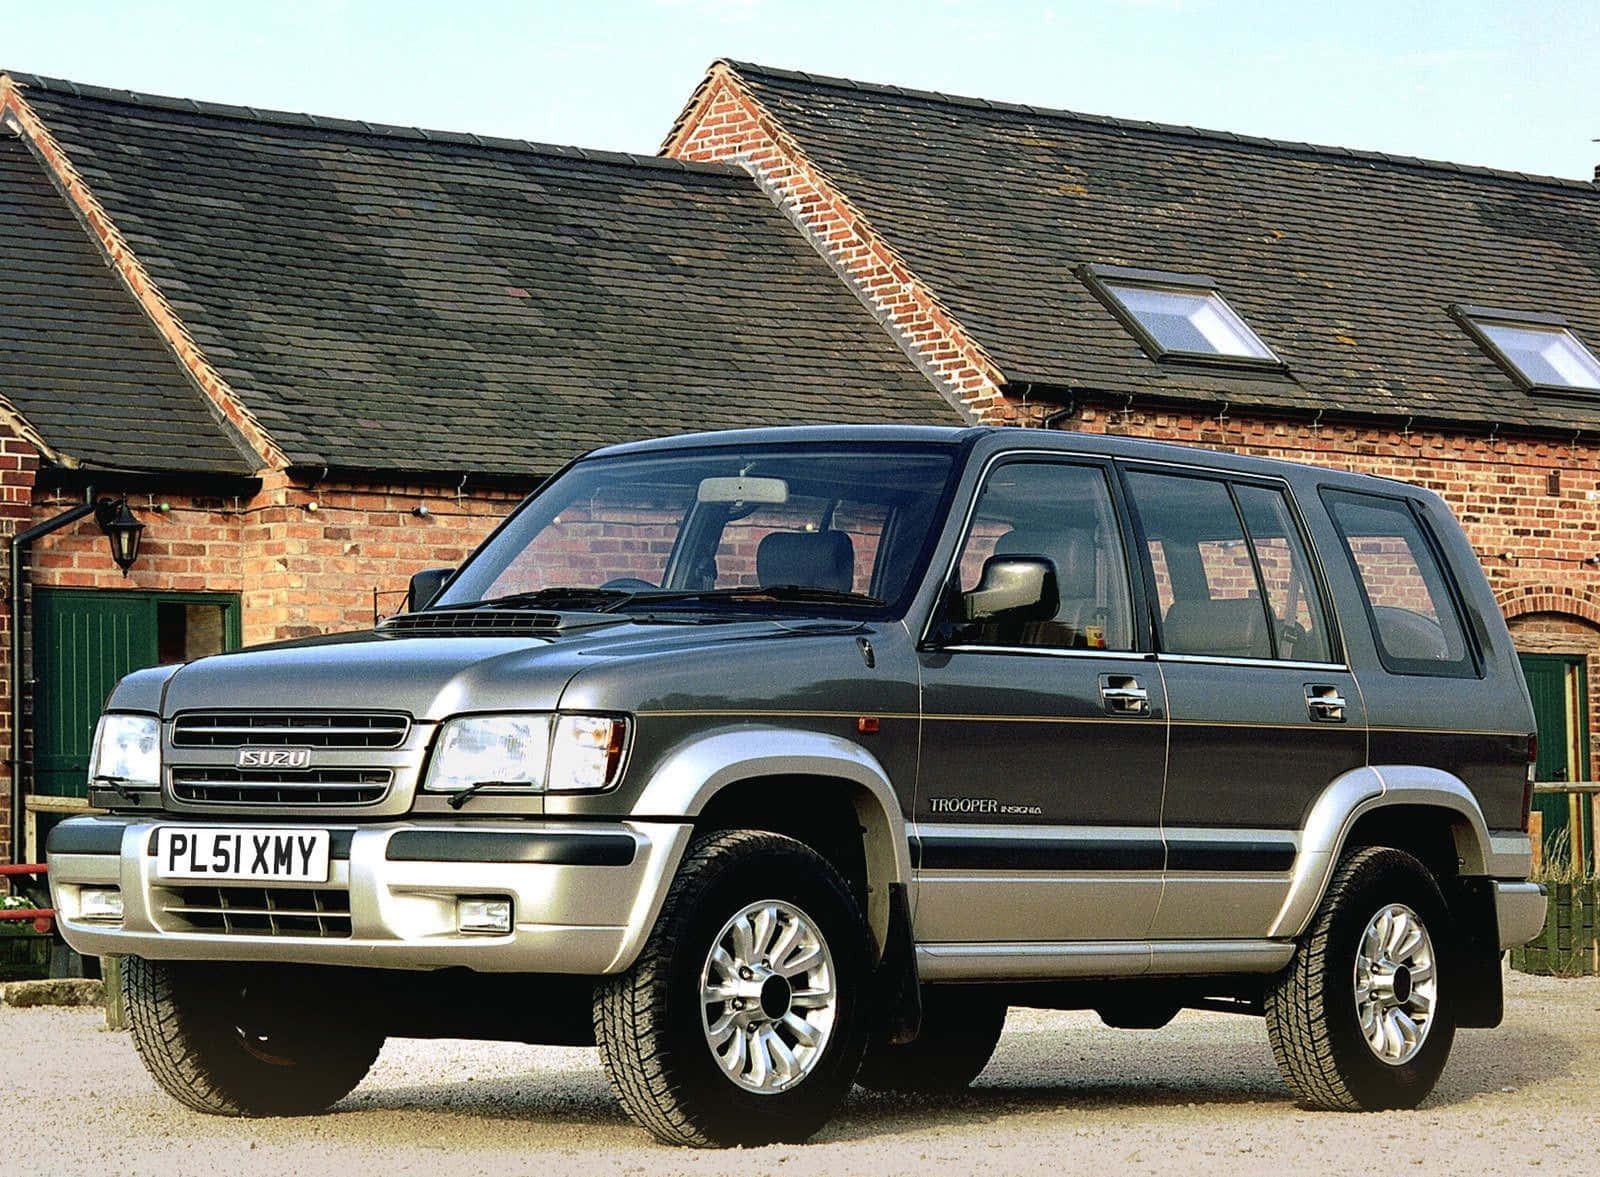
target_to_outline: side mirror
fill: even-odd
[[[959,596],[960,617],[967,621],[981,621],[1003,616],[1016,621],[1047,620],[1054,617],[1059,607],[1057,580],[1053,562],[1041,556],[1005,556],[991,556],[985,561],[978,587]]]
[[[431,568],[418,572],[411,577],[406,606],[408,612],[413,612],[424,608],[438,596],[446,581],[455,573],[456,568]]]

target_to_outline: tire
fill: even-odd
[[[594,1009],[596,1039],[610,1085],[628,1116],[664,1143],[701,1146],[757,1145],[805,1140],[829,1119],[853,1083],[864,1045],[869,939],[859,905],[842,877],[826,860],[793,839],[762,831],[712,833],[692,843],[665,900],[655,928],[631,969],[598,985]],[[815,1043],[809,1047],[780,1016],[785,1011],[799,1019]],[[738,975],[738,959],[749,960],[749,977]],[[788,971],[798,985],[773,979]]]
[[[369,1070],[384,1042],[383,1034],[362,1026],[353,1005],[333,999],[328,988],[316,985],[316,972],[263,966],[154,961],[130,955],[121,963],[125,1010],[141,1061],[162,1089],[189,1108],[209,1114],[244,1117],[305,1115],[323,1111],[352,1091]]]
[[[1269,983],[1264,1008],[1273,1055],[1287,1084],[1304,1106],[1320,1110],[1363,1111],[1415,1107],[1432,1091],[1447,1060],[1455,1033],[1450,1011],[1450,978],[1440,964],[1450,959],[1450,919],[1438,885],[1422,863],[1409,854],[1391,848],[1372,847],[1355,850],[1338,864],[1321,906],[1286,969]],[[1363,1009],[1368,1017],[1375,1043],[1363,1027]],[[1413,921],[1420,922],[1423,936],[1417,941]],[[1378,967],[1366,968],[1362,959],[1376,959]],[[1414,1042],[1407,1026],[1420,1031]]]
[[[949,1093],[965,1089],[984,1070],[1002,1034],[1007,1014],[1006,1003],[994,995],[961,987],[934,986],[923,989],[923,1014],[920,1035],[910,1043],[894,1045],[878,1034],[870,1040],[856,1082],[871,1090],[926,1094]]]

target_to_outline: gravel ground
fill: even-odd
[[[1600,1094],[1600,979],[1558,981],[1510,973],[1505,1024],[1493,1031],[1462,1031],[1440,1087],[1418,1112],[1363,1115],[1309,1113],[1296,1108],[1281,1085],[1258,1019],[1188,1012],[1158,1032],[1110,1031],[1091,1014],[1014,1011],[996,1056],[969,1094],[933,1101],[857,1094],[812,1144],[726,1152],[665,1149],[629,1124],[611,1100],[594,1051],[465,1042],[390,1041],[367,1080],[329,1115],[295,1120],[227,1120],[192,1114],[160,1094],[144,1073],[127,1034],[107,1032],[98,1010],[0,1008],[0,1048],[14,1091],[7,1101],[10,1141],[0,1152],[0,1172],[12,1177],[79,1174],[178,1177],[215,1174],[455,1175],[558,1174],[925,1174],[929,1172],[1015,1174],[1129,1173],[1236,1174],[1345,1173],[1600,1174],[1592,1119]]]

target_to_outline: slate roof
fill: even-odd
[[[21,140],[0,134],[0,391],[64,460],[88,467],[156,470],[200,469],[246,475],[256,468],[213,416],[208,403],[184,373]]]
[[[596,444],[692,430],[791,422],[957,422],[960,418],[745,172],[735,169],[151,97],[11,74],[209,358],[296,465],[375,470],[541,474]]]
[[[1600,351],[1600,193],[1594,184],[912,91],[727,62],[746,88],[943,301],[1013,382],[1052,384],[1122,398],[1125,394],[1437,420],[1570,429],[1600,427],[1600,401],[1573,402],[1526,394],[1468,338],[1445,310],[1454,303],[1561,314],[1591,347]],[[1222,374],[1152,361],[1074,273],[1085,262],[1205,274],[1289,367],[1287,377]]]

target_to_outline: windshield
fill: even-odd
[[[773,445],[684,451],[580,461],[541,491],[478,551],[431,608],[466,607],[483,603],[629,611],[647,608],[783,611],[834,616],[891,615],[906,602],[929,553],[955,463],[951,447],[923,445]]]

